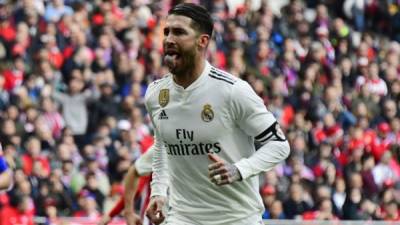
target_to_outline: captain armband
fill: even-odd
[[[283,142],[286,141],[286,138],[278,122],[276,122],[274,123],[260,134],[255,137],[255,141],[260,142],[258,143],[264,144],[270,141],[279,141]]]

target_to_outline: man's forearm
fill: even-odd
[[[168,183],[168,170],[167,157],[165,149],[163,147],[163,143],[159,140],[158,140],[156,136],[156,139],[154,147],[155,147],[153,156],[152,165],[153,174],[152,175],[151,192],[151,196],[162,196],[166,197],[167,195]]]
[[[135,165],[132,165],[129,169],[125,179],[124,184],[125,191],[124,198],[125,210],[130,211],[134,211],[133,203],[135,195],[137,190],[137,186],[139,174],[137,172]]]
[[[108,214],[110,218],[112,218],[120,214],[121,212],[125,207],[124,200],[124,196],[120,198],[116,205],[112,208]]]
[[[235,164],[239,171],[243,180],[244,179],[256,175],[262,172],[267,171],[273,168],[287,158],[290,152],[290,149],[288,141],[270,141],[265,144],[259,149],[249,158],[245,158],[236,163]]]

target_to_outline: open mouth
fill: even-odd
[[[180,57],[180,55],[178,51],[171,49],[170,50],[166,50],[164,55],[166,55],[164,56],[172,59],[176,59]]]
[[[176,60],[181,57],[180,56],[179,54],[166,54],[165,56],[166,60]]]
[[[164,59],[166,63],[169,67],[175,67],[177,60],[180,59],[181,55],[180,54],[177,50],[171,49],[167,49],[164,54]]]

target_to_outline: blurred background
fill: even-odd
[[[228,71],[249,82],[281,124],[291,144],[292,153],[285,163],[261,176],[260,190],[265,204],[264,219],[343,220],[400,220],[400,120],[399,116],[400,82],[400,0],[285,0],[279,1],[257,0],[196,1],[209,9],[215,21],[214,37],[209,47],[209,61],[217,67]],[[11,191],[0,194],[0,225],[41,223],[46,224],[60,224],[58,217],[87,218],[92,223],[109,210],[123,193],[122,179],[129,166],[152,145],[152,126],[143,104],[143,97],[149,83],[168,72],[162,61],[162,30],[165,16],[172,6],[183,1],[117,0],[0,0],[0,139],[6,159],[14,171],[15,183]]]

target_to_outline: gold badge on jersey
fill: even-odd
[[[211,105],[207,104],[203,106],[203,109],[201,113],[201,117],[204,122],[208,122],[212,121],[214,117],[214,113],[211,107]]]
[[[159,98],[159,103],[161,107],[165,107],[169,102],[169,89],[162,89],[161,91],[160,89]]]

